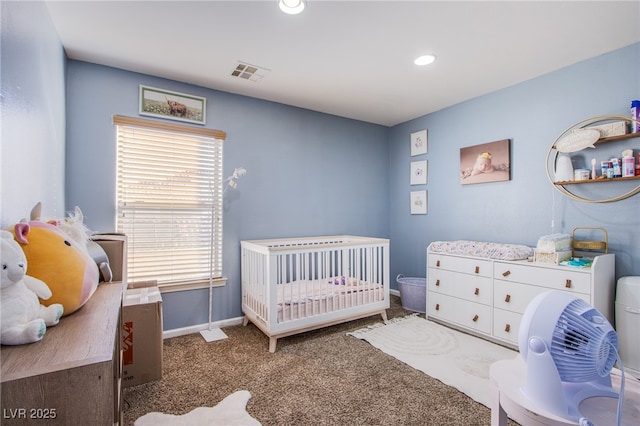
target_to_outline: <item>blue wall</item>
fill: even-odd
[[[629,115],[630,100],[640,98],[640,42],[628,47],[410,121],[391,128],[389,142],[390,170],[390,205],[391,265],[393,274],[426,276],[426,248],[430,242],[438,240],[465,239],[516,243],[535,246],[539,237],[556,232],[570,232],[576,227],[590,226],[607,228],[611,251],[616,254],[616,276],[640,275],[640,195],[615,203],[596,204],[573,201],[556,191],[546,177],[546,155],[557,137],[575,123],[590,117],[612,114]],[[466,185],[461,185],[459,175],[460,148],[504,139],[511,139],[511,181]],[[623,149],[633,145],[636,153],[640,150],[640,139],[616,143],[609,148],[585,153],[587,164],[593,156],[599,160],[619,156]],[[428,159],[428,184],[424,186],[409,186],[409,162]],[[428,215],[411,216],[409,210],[409,191],[428,189]],[[410,133],[428,128],[428,154],[410,158]],[[640,183],[634,181],[626,185],[609,183],[588,186],[586,190],[593,191],[596,186],[605,193],[591,194],[603,199],[621,194]]]
[[[224,239],[223,272],[228,279],[227,287],[214,289],[213,320],[237,317],[241,315],[240,283],[240,241],[246,239],[345,234],[385,237],[389,235],[388,184],[388,128],[277,104],[98,65],[70,60],[67,64],[67,210],[78,204],[84,212],[86,226],[95,231],[113,231],[115,218],[116,137],[112,119],[113,114],[138,116],[138,89],[141,84],[207,97],[207,127],[226,131],[228,136],[224,146],[225,176],[229,176],[238,165],[247,168],[247,175],[238,181],[238,189],[226,191],[224,202]],[[164,329],[174,329],[207,322],[208,289],[163,294]]]
[[[138,86],[143,84],[207,97],[207,127],[226,131],[225,154],[225,177],[240,165],[249,170],[235,191],[226,192],[223,269],[230,282],[214,291],[214,321],[240,316],[239,241],[243,239],[347,233],[391,238],[391,275],[424,276],[426,248],[431,241],[449,239],[475,239],[535,245],[540,235],[570,230],[577,226],[602,226],[608,229],[611,249],[616,255],[617,276],[640,275],[640,195],[618,203],[594,204],[572,201],[558,193],[546,179],[545,156],[556,137],[574,122],[599,114],[628,114],[629,100],[640,98],[640,43],[389,128],[226,93],[150,76],[66,59],[43,3],[2,2],[2,227],[25,217],[35,201],[44,200],[46,216],[58,218],[78,204],[84,210],[87,226],[96,231],[113,231],[115,206],[115,136],[112,120],[113,114],[137,116]],[[507,138],[511,140],[512,181],[488,184],[459,185],[459,148]],[[207,322],[207,290],[164,293],[164,328],[168,330]],[[429,215],[409,215],[409,191],[428,189]],[[409,186],[410,162],[425,159],[430,163],[427,186]],[[416,157],[410,157],[409,133],[428,128],[429,153]],[[13,161],[24,147],[43,156],[30,156],[26,168]],[[6,189],[15,182],[21,190]]]

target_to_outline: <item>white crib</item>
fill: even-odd
[[[386,309],[390,306],[389,291],[389,240],[385,239],[354,236],[327,236],[320,237],[241,241],[242,306],[245,326],[250,321],[269,337],[269,352],[275,352],[278,338],[377,314],[386,322]]]

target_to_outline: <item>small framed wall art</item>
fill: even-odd
[[[412,215],[427,214],[428,207],[427,194],[427,190],[423,191],[410,191],[411,213]]]
[[[427,185],[428,165],[427,160],[422,161],[417,161],[411,162],[411,168],[410,185]]]
[[[206,118],[206,98],[140,85],[139,114],[161,118],[187,122],[204,125]]]
[[[412,133],[410,139],[411,145],[411,156],[415,156],[425,154],[427,154],[428,150],[428,138],[427,129]]]

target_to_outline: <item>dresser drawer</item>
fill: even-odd
[[[494,309],[493,330],[493,336],[499,339],[514,344],[517,348],[518,344],[518,338],[522,314],[506,311],[499,309]]]
[[[548,288],[539,286],[522,284],[499,280],[494,280],[494,298],[493,303],[495,308],[523,314],[531,300],[540,293],[551,290]],[[570,290],[568,292],[576,297],[586,301],[587,303],[591,303],[589,294],[578,293]]]
[[[544,287],[516,283],[500,280],[494,280],[494,307],[500,309],[516,313],[523,314],[530,301],[537,295],[545,291],[549,291],[549,289]]]
[[[494,262],[494,275],[496,280],[537,285],[550,289],[568,291],[589,294],[591,291],[591,274],[589,270],[585,271],[580,271],[569,268],[557,267],[543,267],[538,264],[509,262]]]
[[[428,316],[437,319],[453,323],[471,330],[489,335],[491,332],[491,307],[459,299],[439,293],[429,292],[427,297],[428,311]]]
[[[491,278],[492,274],[492,264],[491,260],[486,260],[468,257],[462,257],[433,253],[429,253],[428,258],[428,267],[430,268],[446,270],[469,274]]]
[[[492,298],[492,283],[491,278],[485,277],[458,273],[450,271],[433,268],[429,268],[428,275],[428,289],[429,291],[443,294],[486,305],[490,305]]]

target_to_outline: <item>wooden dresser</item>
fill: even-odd
[[[44,337],[41,341],[25,345],[0,347],[1,369],[0,385],[1,413],[0,424],[5,425],[28,425],[39,424],[62,425],[113,425],[122,423],[122,404],[121,381],[122,365],[121,342],[122,325],[121,320],[123,296],[125,284],[122,280],[109,283],[101,283],[94,294],[81,309],[61,319],[58,325],[48,328]],[[126,237],[119,237],[120,241],[116,256],[126,256]],[[122,270],[120,265],[114,273],[114,278],[122,279]]]
[[[595,258],[591,268],[575,268],[539,262],[494,260],[470,256],[446,254],[427,251],[427,317],[517,349],[520,321],[529,302],[538,294],[550,290],[564,291],[584,300],[602,313],[614,325],[615,269],[615,258],[613,254],[600,255]]]
[[[75,425],[111,425],[120,423],[121,404],[120,377],[121,315],[123,291],[123,283],[101,283],[96,292],[81,309],[67,317],[63,317],[58,325],[48,328],[42,341],[26,345],[1,347],[1,362],[2,370],[1,385],[2,425],[41,423]]]

